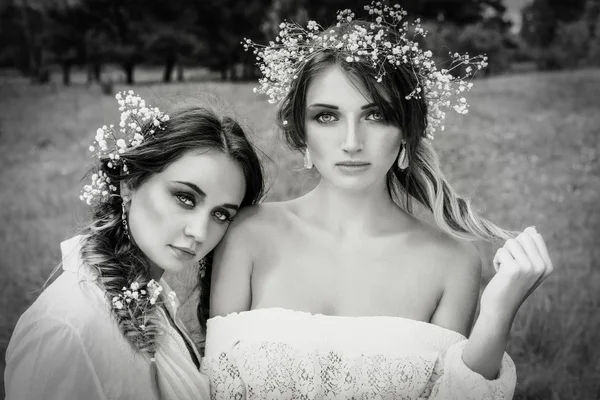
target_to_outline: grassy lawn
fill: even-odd
[[[444,162],[446,172],[461,193],[471,196],[486,217],[506,228],[520,230],[533,224],[546,239],[556,268],[555,274],[536,291],[517,315],[508,351],[515,361],[519,377],[516,399],[583,399],[600,398],[600,208],[600,95],[600,70],[505,76],[480,81],[467,97],[472,107],[465,118],[449,114],[446,131],[437,135],[435,142]],[[85,220],[86,208],[78,199],[81,181],[91,160],[87,149],[98,126],[118,122],[118,111],[113,97],[103,95],[98,87],[77,84],[65,89],[59,85],[31,86],[24,79],[13,76],[0,76],[0,268],[0,374],[4,372],[4,354],[15,323],[20,315],[38,295],[41,286],[60,259],[59,243],[74,233]],[[314,185],[316,179],[301,171],[301,156],[285,150],[281,138],[274,129],[272,107],[252,93],[250,84],[199,83],[160,85],[149,82],[132,88],[149,102],[159,106],[173,101],[211,97],[205,92],[216,93],[228,102],[242,120],[252,127],[255,142],[266,155],[272,185],[267,200],[286,199],[304,193]],[[484,261],[484,284],[492,274],[491,259],[499,244],[478,244]],[[116,91],[129,88],[117,85]],[[2,384],[0,397],[5,397]]]

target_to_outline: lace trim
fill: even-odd
[[[437,353],[408,354],[404,357],[388,357],[382,354],[351,356],[335,351],[324,351],[313,353],[306,353],[284,343],[264,342],[240,342],[232,351],[230,356],[222,352],[217,359],[203,359],[202,372],[210,377],[211,399],[265,399],[269,398],[288,399],[373,399],[415,399],[420,397],[424,391],[431,392],[431,384],[427,387],[436,363]]]

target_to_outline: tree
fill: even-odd
[[[36,1],[24,0],[9,0],[0,7],[0,41],[1,47],[0,54],[6,63],[12,64],[22,71],[25,75],[30,77],[32,82],[44,82],[48,80],[49,76],[46,64],[47,52],[44,46],[44,30],[47,24],[44,4]]]
[[[83,64],[85,61],[85,50],[86,44],[85,40],[88,28],[85,14],[79,5],[66,2],[61,2],[49,7],[46,12],[48,21],[45,36],[45,41],[48,48],[52,54],[52,61],[56,62],[61,65],[63,76],[63,82],[66,86],[70,84],[70,74],[72,66],[76,64]]]
[[[220,72],[223,80],[228,79],[237,80],[238,76],[236,66],[245,61],[242,50],[241,41],[246,37],[259,41],[265,39],[261,27],[265,19],[266,12],[271,4],[271,0],[251,0],[245,1],[244,6],[240,6],[238,0],[204,0],[196,4],[198,19],[197,24],[206,45],[200,55],[202,64]]]
[[[522,13],[522,24],[521,35],[526,42],[535,47],[546,47],[550,45],[555,38],[559,23],[567,23],[572,22],[580,18],[586,9],[587,0],[572,0],[568,2],[560,0],[534,0],[529,5],[523,8]]]
[[[171,1],[154,3],[147,11],[154,22],[152,29],[144,34],[144,45],[148,55],[148,59],[153,62],[159,62],[164,65],[163,82],[170,82],[175,68],[178,64],[178,79],[183,79],[182,70],[182,64],[198,53],[205,46],[200,36],[202,32],[198,28],[197,24],[198,16],[196,12],[194,0],[169,0]],[[185,13],[180,12],[185,9]]]

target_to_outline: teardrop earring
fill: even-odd
[[[307,169],[311,169],[313,168],[313,164],[311,158],[308,148],[306,148],[304,154],[304,167]]]
[[[403,170],[409,167],[409,162],[406,149],[406,143],[404,140],[402,143],[402,148],[399,155],[397,163],[399,169]]]

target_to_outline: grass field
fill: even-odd
[[[508,351],[515,361],[519,377],[516,399],[600,399],[600,95],[600,70],[505,76],[479,81],[468,97],[472,109],[465,118],[449,114],[446,131],[436,138],[435,145],[443,158],[446,172],[460,192],[470,195],[488,218],[506,228],[520,230],[533,224],[546,239],[556,268],[555,274],[537,290],[520,311],[514,326]],[[86,209],[78,199],[81,181],[91,160],[87,148],[100,125],[118,122],[118,111],[113,97],[103,95],[99,87],[77,84],[67,88],[55,85],[33,86],[17,76],[0,76],[0,311],[0,374],[4,369],[4,354],[15,323],[20,315],[36,297],[42,284],[59,261],[59,243],[74,233],[84,220]],[[255,143],[269,156],[271,187],[267,200],[279,200],[296,196],[310,189],[316,179],[300,171],[301,157],[286,150],[273,127],[273,113],[270,105],[252,93],[250,84],[197,83],[164,85],[146,83],[133,88],[150,102],[159,106],[175,100],[204,97],[202,93],[213,92],[224,98],[253,129]],[[499,244],[478,244],[484,261],[484,284],[492,273],[490,260]],[[116,85],[115,91],[128,88]],[[0,398],[5,395],[1,385]]]

